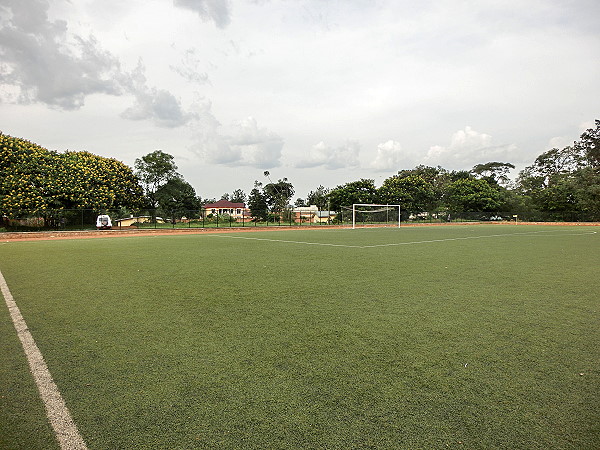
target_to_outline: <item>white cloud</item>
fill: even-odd
[[[239,149],[232,148],[220,131],[221,125],[212,113],[211,109],[212,105],[209,101],[201,101],[196,104],[195,108],[197,111],[197,119],[192,125],[194,142],[190,149],[197,154],[206,162],[210,164],[225,165],[236,163],[241,157],[241,153]]]
[[[555,148],[563,148],[569,144],[568,140],[565,137],[561,136],[556,136],[558,137],[553,137],[549,140],[547,145],[548,149]]]
[[[131,120],[151,120],[158,126],[171,128],[180,126],[185,124],[196,117],[194,114],[184,111],[180,101],[173,94],[168,91],[148,86],[146,82],[145,69],[141,61],[134,72],[129,76],[125,76],[121,77],[129,92],[135,96],[135,103],[122,113],[122,117]]]
[[[208,74],[205,72],[200,72],[199,65],[200,67],[201,60],[196,49],[194,48],[190,48],[185,51],[184,56],[180,64],[170,66],[171,70],[178,74],[190,83],[196,83],[200,85],[209,83]]]
[[[238,164],[264,168],[269,168],[279,166],[284,142],[281,137],[265,128],[260,128],[253,117],[249,117],[234,124],[233,133],[228,139],[231,147],[238,150],[241,154],[241,158]]]
[[[174,97],[174,95],[165,90],[153,88],[145,88],[135,92],[136,102],[122,113],[122,117],[131,120],[152,120],[158,126],[171,128],[180,126],[188,122],[194,115],[183,111],[180,101]]]
[[[208,163],[220,165],[237,165],[241,159],[241,153],[240,149],[231,147],[223,137],[215,133],[206,133],[199,140],[196,145],[200,150],[206,162]]]
[[[449,146],[443,146],[437,145],[431,146],[422,163],[436,166],[439,165],[451,169],[464,169],[469,168],[475,165],[492,161],[510,162],[516,154],[517,148],[515,144],[492,145],[492,136],[473,130],[471,127],[467,126],[462,130],[457,131],[452,135]]]
[[[196,141],[192,148],[197,153],[208,163],[232,166],[250,166],[265,169],[279,166],[281,162],[282,150],[284,143],[283,139],[275,133],[258,126],[257,122],[252,116],[232,124],[227,130],[222,130],[221,124],[217,121],[210,110],[210,104],[205,104],[199,120],[195,125],[196,129]]]
[[[450,145],[450,149],[457,149],[469,151],[485,148],[489,147],[491,142],[491,136],[487,134],[478,132],[474,130],[469,126],[466,126],[464,130],[459,130],[453,134]]]
[[[403,153],[401,144],[399,142],[392,140],[388,140],[387,142],[381,143],[377,146],[377,153],[375,159],[371,162],[371,167],[376,170],[379,171],[398,170],[403,162]]]
[[[2,21],[0,31],[0,56],[2,60],[0,71],[0,85],[10,86],[19,89],[18,102],[24,104],[41,102],[53,107],[69,110],[79,109],[83,105],[86,96],[98,93],[118,95],[122,92],[117,80],[121,73],[119,60],[112,54],[103,50],[94,37],[85,38],[75,35],[69,35],[66,22],[62,20],[52,21],[48,19],[48,2],[22,2],[16,1],[9,4],[5,11],[11,11]]]
[[[93,94],[105,94],[115,96],[133,95],[136,102],[122,113],[121,117],[131,120],[151,120],[157,125],[163,127],[175,127],[183,125],[193,118],[193,114],[183,110],[181,103],[172,93],[164,89],[148,86],[145,74],[145,68],[140,62],[135,70],[129,74],[122,70],[119,59],[110,52],[103,50],[94,36],[86,38],[70,32],[65,20],[51,21],[48,16],[49,2],[41,0],[28,2],[14,1],[4,10],[10,12],[0,25],[0,52],[3,62],[0,66],[0,85],[4,85],[4,101],[16,101],[22,104],[41,103],[60,110],[78,110],[84,106],[86,98]]]
[[[309,153],[307,158],[302,160],[296,164],[296,168],[306,168],[323,167],[332,170],[337,169],[358,167],[359,163],[358,158],[360,149],[360,145],[357,141],[347,140],[345,144],[337,147],[331,147],[327,145],[322,141],[313,146]]]
[[[591,121],[586,121],[580,124],[579,127],[580,130],[582,134],[589,129],[595,129],[595,124],[594,120],[589,120]]]
[[[204,20],[212,20],[220,28],[226,27],[230,22],[230,4],[229,0],[174,0],[173,4],[177,7],[191,10],[195,12]]]
[[[191,170],[189,181],[210,190],[225,179],[232,166],[281,166],[300,191],[366,177],[373,178],[423,164],[462,170],[492,160],[529,165],[551,140],[556,145],[570,144],[588,127],[598,112],[600,65],[598,58],[590,58],[600,47],[600,38],[594,20],[600,12],[598,0],[580,0],[583,5],[558,0],[463,3],[444,0],[439,2],[282,0],[189,0],[131,1],[0,0],[0,121],[3,131],[61,148],[98,148],[111,156],[133,160],[157,146],[178,156],[184,151],[198,167],[211,163],[211,170]],[[98,128],[108,127],[114,137],[110,145],[100,146]],[[211,107],[190,107],[195,95],[211,101]],[[343,144],[347,138],[356,139],[362,147]],[[258,118],[257,124],[238,120],[250,116]],[[242,177],[254,171],[242,170]]]

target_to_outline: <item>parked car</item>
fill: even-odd
[[[107,215],[99,215],[97,216],[96,225],[97,229],[102,230],[111,229],[112,225],[110,217]]]

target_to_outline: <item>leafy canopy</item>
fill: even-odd
[[[177,167],[174,162],[174,157],[160,150],[156,150],[140,158],[136,159],[134,164],[136,171],[135,173],[141,181],[150,206],[154,208],[158,206],[158,200],[156,196],[158,189],[172,179],[177,178],[181,178],[181,176],[177,171]]]
[[[388,204],[400,204],[402,211],[409,214],[424,211],[431,210],[435,204],[436,196],[433,185],[418,175],[410,175],[405,177],[395,176],[386,179],[378,191],[380,202]]]
[[[334,210],[339,211],[343,208],[347,208],[356,203],[377,203],[378,195],[373,179],[361,179],[361,180],[350,182],[332,189],[329,194],[331,209]]]
[[[25,210],[32,211],[48,209],[90,209],[135,208],[141,205],[143,194],[140,184],[130,168],[121,162],[114,159],[101,157],[84,151],[60,153],[48,150],[29,141],[0,133],[0,208],[5,213],[15,210]]]
[[[256,220],[266,220],[268,216],[268,207],[267,203],[266,198],[262,190],[262,185],[259,181],[255,181],[254,187],[251,191],[248,200],[248,207],[250,210],[252,217]]]

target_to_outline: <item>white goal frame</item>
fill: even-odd
[[[396,208],[398,209],[398,228],[400,228],[401,222],[401,207],[400,205],[388,204],[353,204],[352,207],[352,229],[358,228],[356,226],[356,211],[357,211],[356,207],[365,206],[375,207]]]

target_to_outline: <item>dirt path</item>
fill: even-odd
[[[0,242],[43,240],[78,239],[117,237],[179,235],[218,233],[245,232],[271,231],[297,229],[312,229],[307,226],[298,227],[280,226],[274,227],[254,227],[210,228],[168,229],[127,229],[76,231],[50,231],[28,232],[4,232],[0,233]],[[317,229],[325,229],[320,227],[311,227]],[[326,227],[329,229],[342,227]]]

